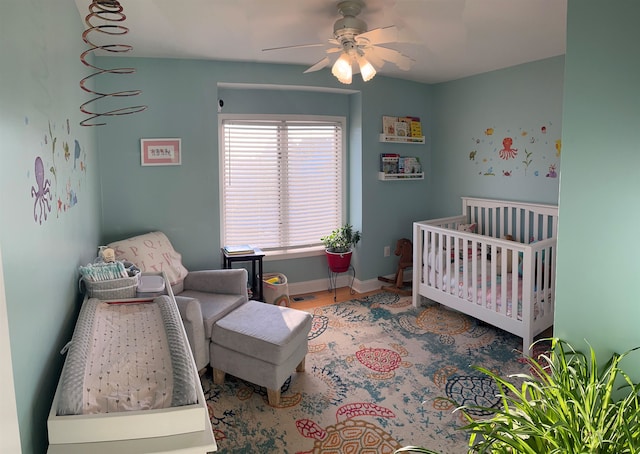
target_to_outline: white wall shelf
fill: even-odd
[[[392,143],[397,143],[420,144],[425,144],[425,136],[418,137],[404,136],[399,136],[383,134],[379,134],[379,142]]]
[[[407,174],[393,174],[381,172],[378,172],[378,180],[385,181],[397,181],[420,180],[424,180],[424,172],[419,173]]]

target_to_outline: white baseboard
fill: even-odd
[[[297,295],[330,290],[329,289],[329,278],[309,281],[293,283],[289,283],[289,295]],[[359,293],[365,293],[380,289],[385,284],[376,278],[363,281],[356,279],[353,282],[353,289]],[[338,288],[350,286],[351,282],[351,276],[346,274],[337,276],[336,285]],[[385,277],[392,279],[396,278],[394,274],[386,276]]]

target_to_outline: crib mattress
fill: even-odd
[[[479,304],[484,301],[486,307],[491,307],[493,300],[493,289],[491,286],[491,279],[487,278],[485,284],[485,292],[483,296],[482,276],[477,276],[477,281],[473,284],[471,275],[467,276],[468,283],[465,286],[464,279],[464,275],[461,270],[456,278],[454,275],[450,280],[446,273],[440,279],[440,273],[436,273],[435,287],[445,292],[450,292],[450,289],[458,288],[457,294],[459,298],[465,298],[469,301],[475,301]],[[506,276],[507,280],[506,286],[507,292],[506,302],[507,306],[506,312],[508,317],[511,317],[511,313],[513,297],[513,274],[509,272]],[[496,297],[496,310],[499,311],[503,301],[502,294],[502,280],[500,276],[497,276],[497,284],[495,289]],[[522,299],[522,279],[517,278],[518,302],[518,320],[522,317],[521,309]]]
[[[71,341],[48,421],[50,446],[78,443],[108,442],[177,435],[183,437],[192,432],[198,440],[203,433],[206,439],[211,430],[205,401],[173,295],[163,295],[147,303],[110,304],[96,299],[85,299]]]

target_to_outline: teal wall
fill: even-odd
[[[103,183],[103,226],[104,242],[156,229],[165,231],[190,269],[220,267],[218,151],[217,114],[218,98],[224,99],[223,113],[315,113],[347,116],[349,127],[349,221],[362,230],[363,237],[356,254],[357,277],[362,280],[374,279],[380,274],[392,274],[397,266],[396,256],[383,258],[384,245],[394,245],[398,238],[411,235],[411,221],[426,217],[429,205],[428,197],[415,198],[415,193],[428,194],[430,145],[407,145],[385,144],[378,141],[383,115],[414,115],[422,118],[426,135],[432,130],[431,87],[421,84],[377,76],[366,84],[357,81],[348,87],[341,84],[327,71],[303,75],[304,68],[297,66],[163,59],[126,59],[126,65],[136,67],[136,74],[131,77],[130,88],[142,88],[141,102],[150,106],[146,112],[113,121],[98,131],[98,148],[106,151],[101,157],[100,173]],[[425,180],[408,182],[382,182],[377,180],[379,153],[396,152],[406,155],[418,155],[425,164],[428,176]],[[140,167],[139,139],[155,137],[181,137],[184,152],[182,165],[173,167]],[[326,278],[326,258],[321,255],[309,258],[265,262],[265,270],[283,272],[292,283]],[[252,84],[297,86],[297,90],[239,90],[223,84]],[[347,88],[354,93],[335,94],[310,91],[304,87]],[[113,57],[96,58],[98,66],[113,67],[123,64]],[[115,89],[121,80],[103,78],[99,89],[106,91]]]
[[[556,145],[561,138],[564,57],[561,56],[516,66],[434,86],[434,132],[432,165],[434,170],[430,192],[432,203],[431,218],[459,214],[461,207],[460,197],[464,195],[557,204],[560,168],[560,158]],[[499,154],[504,149],[503,140],[508,137],[514,142],[510,148],[518,150],[515,157],[503,152],[504,160]],[[551,164],[556,166],[555,178],[547,177]]]
[[[418,219],[425,219],[431,204],[430,190],[433,171],[431,167],[433,124],[435,116],[433,108],[432,90],[430,86],[386,78],[382,78],[378,81],[374,78],[377,84],[371,86],[371,92],[363,90],[361,103],[362,121],[362,215],[363,237],[358,253],[358,266],[366,272],[360,277],[366,279],[396,273],[398,258],[392,253],[398,238],[412,238],[412,222]],[[421,118],[426,143],[422,145],[408,144],[379,143],[379,134],[382,130],[382,115],[398,116],[413,115]],[[377,181],[380,153],[397,153],[401,155],[416,156],[420,158],[425,174],[425,180],[409,181]],[[391,256],[383,259],[383,248],[386,244],[391,246]]]
[[[556,333],[580,346],[587,340],[600,352],[605,355],[640,345],[638,290],[636,283],[640,269],[636,255],[639,249],[634,226],[640,222],[639,206],[640,188],[640,148],[638,137],[640,122],[640,51],[638,47],[640,36],[637,20],[640,15],[640,3],[635,0],[618,0],[614,7],[602,8],[603,2],[592,0],[569,0],[568,35],[565,68],[565,95],[563,119],[563,158],[560,198],[560,220],[558,249]],[[636,381],[640,375],[640,363],[635,356],[627,367],[635,371]]]
[[[0,233],[16,399],[23,453],[45,453],[47,444],[46,420],[63,360],[59,352],[69,339],[78,310],[77,267],[94,257],[99,239],[99,215],[98,164],[95,130],[79,126],[80,117],[79,105],[86,99],[77,85],[86,72],[78,57],[85,45],[80,38],[82,23],[73,0],[44,1],[3,0],[0,7],[0,138]],[[39,156],[43,163],[43,183],[48,180],[51,197],[51,212],[32,197],[32,187],[38,189],[34,163]],[[4,451],[0,434],[0,451]],[[45,210],[40,223],[41,207]],[[69,153],[65,158],[66,145]]]

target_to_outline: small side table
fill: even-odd
[[[264,302],[263,291],[263,258],[265,255],[260,248],[254,248],[254,253],[244,254],[228,254],[223,247],[221,250],[223,257],[223,269],[232,269],[232,262],[251,262],[251,289],[253,294],[253,298]],[[256,271],[256,262],[258,266],[257,274]]]

